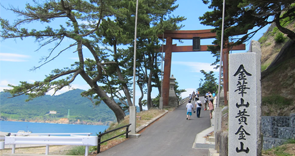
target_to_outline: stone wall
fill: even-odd
[[[290,116],[262,116],[261,119],[261,132],[263,135],[263,148],[264,150],[268,149],[281,145],[289,139],[295,139],[295,114],[291,114]]]
[[[290,116],[262,116],[261,119],[261,132],[263,136],[263,149],[265,150],[279,146],[283,144],[289,139],[295,139],[295,114],[291,114]],[[216,149],[219,154],[220,152],[220,156],[226,156],[228,153],[228,132],[227,132],[220,130],[215,133],[216,140],[215,141],[215,151]]]

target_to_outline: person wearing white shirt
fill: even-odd
[[[202,103],[201,100],[197,100],[195,104],[196,106],[196,114],[198,118],[200,118],[201,110]]]
[[[187,110],[187,116],[186,120],[190,120],[191,114],[192,116],[192,111],[195,111],[193,110],[193,106],[191,102],[192,101],[189,101],[186,106]]]

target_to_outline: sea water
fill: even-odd
[[[101,125],[83,125],[65,124],[45,123],[22,122],[7,121],[0,121],[0,131],[3,132],[17,133],[20,130],[26,131],[30,131],[32,133],[93,133],[90,135],[94,136],[100,132],[104,132],[108,127],[109,126]]]

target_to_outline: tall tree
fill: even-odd
[[[21,17],[16,22],[11,25],[8,20],[0,18],[1,26],[1,37],[4,39],[19,38],[23,39],[25,38],[34,37],[41,45],[38,51],[48,45],[53,47],[48,56],[41,65],[34,69],[40,68],[44,65],[52,61],[62,53],[74,52],[69,49],[75,46],[79,61],[71,65],[62,69],[54,69],[43,81],[39,81],[32,83],[22,82],[17,86],[10,85],[13,89],[5,90],[11,93],[13,97],[25,94],[29,96],[29,100],[42,95],[51,90],[58,91],[74,82],[77,76],[81,76],[90,87],[91,89],[82,93],[85,96],[91,97],[98,100],[103,100],[115,114],[118,122],[124,118],[125,114],[122,107],[127,108],[132,104],[131,99],[130,88],[131,84],[130,63],[133,58],[128,49],[118,49],[117,45],[132,45],[133,41],[135,9],[136,0],[126,0],[122,1],[118,0],[53,0],[44,2],[41,4],[33,0],[33,3],[27,4],[25,10],[21,10],[14,7],[6,8]],[[139,16],[139,24],[139,30],[143,30],[142,36],[150,38],[166,30],[174,30],[179,26],[175,25],[184,18],[168,16],[178,6],[172,6],[176,0],[161,0],[155,2],[149,1],[150,6],[140,2],[141,12]],[[159,14],[167,17],[163,22],[165,26],[159,27],[156,22],[151,22]],[[25,28],[29,25],[32,27],[34,21],[47,25],[43,28]],[[58,28],[51,27],[54,23],[54,19],[63,19]],[[99,43],[104,43],[112,46],[112,49],[105,49],[101,48]],[[72,40],[73,44],[68,44],[62,41],[67,38]],[[123,105],[115,103],[114,98],[119,98]],[[159,7],[156,13],[150,12],[150,8],[156,8]],[[157,31],[146,29],[152,26],[158,28]],[[62,50],[57,50],[62,45],[68,46]],[[92,58],[84,58],[87,53],[91,54]],[[120,95],[122,90],[125,95]],[[172,8],[165,8],[166,5]]]
[[[56,44],[48,55],[43,64],[35,68],[40,68],[44,65],[52,61],[62,53],[73,52],[69,50],[72,47],[76,47],[77,56],[79,57],[79,61],[69,67],[65,67],[64,69],[56,69],[42,81],[37,81],[31,84],[26,82],[19,82],[22,83],[18,86],[9,85],[14,89],[5,90],[16,96],[24,94],[29,95],[29,99],[45,95],[45,93],[51,90],[57,91],[66,86],[69,86],[79,74],[84,79],[91,88],[82,94],[85,96],[90,96],[94,95],[94,99],[100,97],[115,114],[118,122],[124,118],[125,114],[119,105],[107,95],[106,91],[98,83],[103,77],[104,66],[114,62],[104,62],[107,56],[96,43],[100,41],[100,37],[94,34],[99,30],[102,20],[109,16],[120,13],[112,7],[118,0],[93,0],[89,1],[75,0],[53,0],[42,3],[42,4],[35,1],[31,4],[27,4],[25,10],[22,10],[11,7],[8,9],[21,17],[11,26],[7,20],[0,18],[2,28],[1,33],[1,37],[4,39],[17,38],[25,38],[34,37],[41,45],[39,49],[47,45],[51,45]],[[65,38],[71,39],[74,43],[67,46],[67,47],[56,54],[55,51],[63,42]],[[39,29],[27,29],[25,23],[33,24],[33,22],[39,22],[48,25]],[[64,19],[64,23],[59,23],[59,28],[53,29],[50,23],[54,23],[54,19]],[[84,59],[84,53],[90,53],[92,57],[91,59]],[[86,51],[83,47],[87,49]],[[55,56],[50,56],[55,54]]]
[[[267,25],[274,22],[280,31],[286,34],[291,40],[295,40],[295,32],[292,31],[284,27],[285,22],[290,20],[295,19],[295,8],[294,1],[290,0],[225,0],[225,21],[224,25],[225,31],[224,30],[225,41],[230,36],[237,34],[245,34],[240,37],[232,38],[234,44],[230,45],[225,43],[224,47],[240,44],[250,39],[261,29]],[[213,10],[207,12],[199,18],[202,22],[201,23],[205,25],[209,25],[215,27],[214,31],[217,35],[216,40],[212,43],[220,45],[221,41],[221,37],[222,11],[223,5],[222,1],[218,0],[203,0],[203,4],[209,4],[208,8]],[[218,63],[220,46],[214,47],[213,46],[208,49],[214,53],[217,57],[215,64]],[[251,30],[250,33],[246,31]]]
[[[160,74],[159,65],[157,62],[159,55],[159,43],[158,34],[162,33],[166,30],[174,30],[182,28],[176,25],[185,19],[184,17],[178,17],[170,16],[171,12],[175,10],[179,6],[174,4],[176,0],[160,0],[156,1],[152,0],[146,0],[144,1],[139,1],[138,18],[137,51],[136,68],[137,66],[136,72],[138,76],[138,80],[142,81],[139,83],[142,95],[144,93],[141,87],[147,86],[147,100],[148,108],[152,107],[151,93],[154,86],[158,87],[160,90],[160,86],[158,74]],[[126,10],[121,12],[123,14],[118,14],[114,18],[114,20],[108,20],[107,23],[112,23],[116,28],[115,30],[107,24],[106,24],[104,28],[103,33],[105,37],[104,42],[112,46],[117,47],[115,46],[128,43],[133,45],[134,33],[129,29],[134,26],[134,17],[132,13],[134,11],[135,13],[135,1],[126,0],[119,3],[117,5],[118,8],[123,8]],[[127,70],[120,72],[123,74],[124,72],[125,81],[129,77],[133,75],[133,47],[128,49],[129,53],[121,53],[118,50],[116,57],[124,57],[126,64],[121,63],[123,64],[119,67],[123,67]],[[122,78],[120,81],[124,82]],[[141,105],[140,101],[138,105]],[[122,68],[116,68],[119,69],[124,69]],[[114,51],[116,51],[115,47]],[[127,60],[126,55],[128,58]]]
[[[214,77],[214,73],[215,72],[211,71],[208,73],[205,71],[203,70],[199,71],[204,75],[204,79],[201,78],[200,80],[199,87],[198,89],[199,93],[203,95],[209,91],[212,92],[216,92],[217,90],[217,85],[216,80],[218,79]]]

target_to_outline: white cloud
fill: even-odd
[[[0,90],[1,92],[5,90],[3,89],[10,89],[12,88],[8,86],[9,82],[7,80],[3,80],[1,81],[0,82]]]
[[[30,57],[31,56],[25,55],[16,54],[10,53],[0,53],[0,61],[16,62],[23,62],[28,61],[25,59]]]
[[[191,71],[194,72],[200,72],[200,70],[205,70],[206,72],[211,71],[218,72],[218,70],[213,68],[216,66],[211,66],[211,64],[210,63],[194,62],[185,62],[179,61],[175,61],[171,63],[173,64],[182,65],[190,67]]]
[[[72,84],[71,87],[65,87],[60,90],[59,91],[55,93],[55,95],[59,95],[74,89],[78,89],[87,90],[90,88],[88,87],[90,86],[86,85]],[[54,91],[55,90],[52,90],[46,93],[48,95],[53,95]]]

